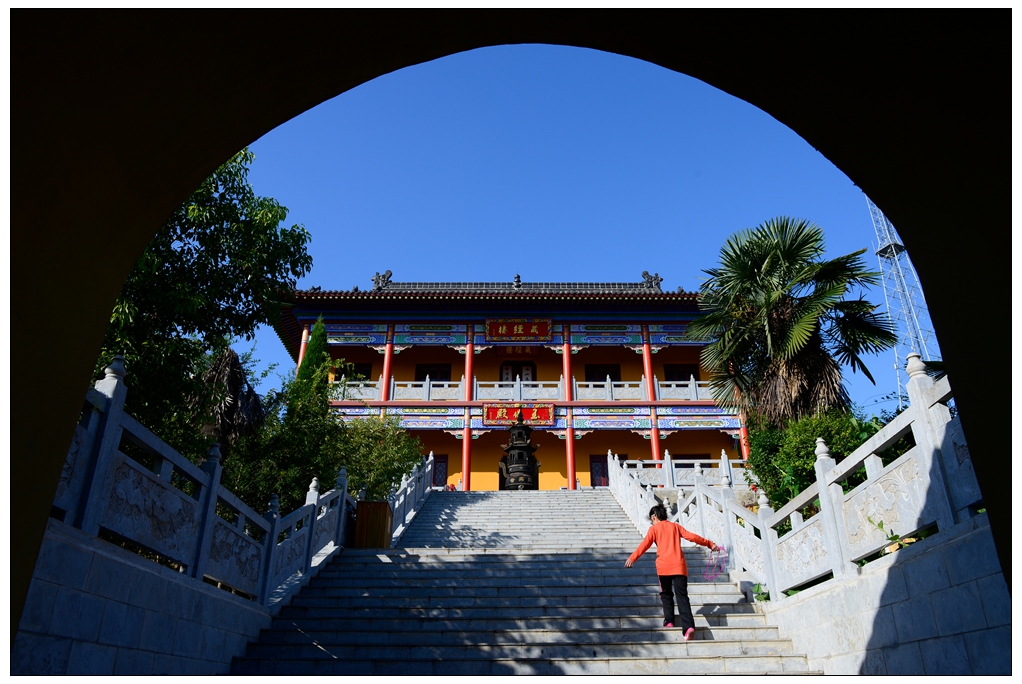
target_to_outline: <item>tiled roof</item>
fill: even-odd
[[[443,294],[476,296],[541,295],[602,295],[606,296],[637,295],[695,295],[678,288],[677,292],[665,293],[660,286],[661,279],[657,274],[651,275],[643,271],[643,282],[523,282],[516,276],[515,281],[499,282],[394,282],[390,280],[391,272],[387,271],[381,276],[378,272],[373,279],[374,284],[371,289],[361,290],[357,286],[349,290],[323,290],[318,287],[296,291],[298,298],[305,296],[333,296],[344,297],[348,296],[425,295]]]

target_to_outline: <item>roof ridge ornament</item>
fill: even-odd
[[[391,284],[392,271],[386,270],[383,275],[378,272],[372,277],[373,285],[372,291],[379,291],[388,288]]]
[[[514,290],[520,290],[522,287],[522,281],[520,275],[516,273],[512,286]]]
[[[642,286],[646,289],[653,290],[658,293],[662,293],[660,283],[664,280],[656,273],[650,276],[649,272],[644,270],[642,273],[643,282]]]

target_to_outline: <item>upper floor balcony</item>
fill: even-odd
[[[473,379],[470,401],[514,402],[531,401],[566,401],[566,394],[563,376],[556,382],[524,381],[519,377],[512,381],[481,381]],[[579,382],[572,377],[572,395],[575,402],[631,402],[647,400],[646,380],[644,376],[637,381],[614,381],[608,376],[604,382]],[[400,381],[390,378],[389,396],[391,401],[465,401],[465,377],[458,381],[433,381],[428,376],[422,381]],[[712,401],[708,381],[697,381],[693,375],[686,381],[663,382],[654,377],[654,400],[659,401]],[[381,401],[382,376],[376,381],[352,381],[345,384],[343,376],[339,384],[343,385],[341,399],[349,401]]]

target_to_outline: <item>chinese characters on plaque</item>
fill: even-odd
[[[519,411],[523,414],[523,420],[525,424],[533,426],[554,426],[554,405],[545,403],[499,403],[499,404],[483,404],[483,424],[491,426],[502,426],[511,425],[516,422]]]
[[[550,342],[552,338],[552,319],[523,319],[486,319],[486,329],[485,338],[487,342]]]

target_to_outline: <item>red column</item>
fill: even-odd
[[[462,439],[462,491],[470,491],[471,463],[471,408],[466,405],[464,418],[465,422]],[[468,324],[467,331],[468,335],[466,347],[465,376],[465,383],[464,398],[466,402],[473,400],[473,390],[474,326]]]
[[[569,490],[576,490],[576,473],[573,416],[572,409],[569,405],[566,409],[566,460],[567,486]],[[571,370],[571,359],[570,326],[564,325],[562,329],[563,335],[562,358],[562,371],[564,380],[565,402],[573,402],[573,388]]]
[[[648,326],[642,324],[643,354],[643,360],[644,374],[646,378],[648,401],[654,402],[655,398],[654,377],[653,376],[651,354],[652,355]],[[657,415],[656,406],[651,406],[651,447],[654,460],[661,460],[660,439],[657,424]]]
[[[296,369],[300,368],[302,362],[304,358],[310,332],[310,327],[308,323],[303,325],[303,330]]]
[[[380,397],[381,401],[387,401],[390,399],[389,394],[391,379],[391,369],[393,353],[394,325],[390,323],[388,326],[382,375],[382,381],[383,385],[380,389]]]
[[[465,407],[465,425],[462,438],[462,491],[470,491],[471,465],[471,446],[470,407]]]
[[[465,349],[466,356],[464,373],[465,377],[464,401],[474,401],[473,392],[474,384],[473,380],[474,338],[474,325],[467,325],[467,343]]]

